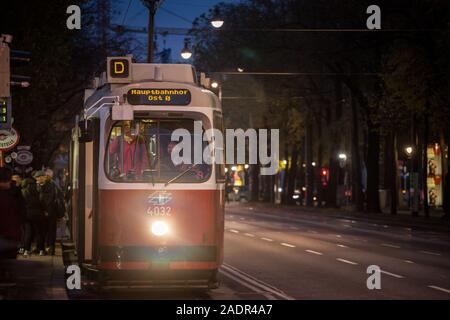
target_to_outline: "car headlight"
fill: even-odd
[[[152,223],[151,227],[151,231],[154,235],[159,236],[163,236],[169,233],[169,227],[167,223],[163,221],[156,221]]]

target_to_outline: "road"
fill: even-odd
[[[250,207],[235,206],[227,208],[225,230],[225,263],[234,267],[274,287],[295,299],[450,299],[450,237],[444,233],[420,230],[408,227],[393,226],[386,223],[309,214],[286,215],[269,213]],[[367,267],[371,265],[378,265],[381,270],[381,289],[369,290],[366,285],[368,276]]]
[[[288,214],[274,213],[268,210],[239,205],[233,205],[226,208],[225,237],[225,261],[222,271],[222,286],[218,289],[206,293],[193,291],[121,292],[109,292],[93,298],[158,299],[215,299],[228,300],[251,299],[450,299],[450,236],[443,232],[392,225],[382,220],[372,221],[356,218],[339,217],[308,213]],[[366,283],[368,277],[367,268],[372,265],[380,266],[381,272],[381,289],[368,290]]]
[[[189,290],[112,290],[97,292],[86,290],[68,292],[64,288],[64,268],[59,250],[56,257],[36,257],[28,258],[29,265],[34,271],[32,275],[24,271],[18,274],[28,284],[16,286],[16,298],[25,299],[139,299],[197,300],[210,299],[218,300],[297,299],[450,299],[450,234],[442,231],[395,224],[381,219],[368,220],[363,218],[302,212],[293,213],[274,211],[268,208],[243,205],[231,205],[226,207],[225,232],[225,253],[224,264],[221,270],[222,284],[220,288],[208,292]],[[367,267],[377,265],[381,270],[381,289],[368,290],[366,283],[368,278]]]

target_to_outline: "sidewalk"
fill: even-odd
[[[413,217],[406,211],[401,211],[396,215],[391,215],[387,213],[372,214],[361,212],[355,212],[348,208],[323,208],[313,207],[280,205],[261,202],[250,202],[246,203],[230,202],[225,206],[229,208],[240,208],[249,211],[257,211],[270,214],[306,215],[322,216],[334,218],[351,218],[373,222],[385,222],[394,226],[411,227],[418,229],[438,229],[446,232],[450,232],[450,219],[445,219],[441,218],[442,214],[437,214],[431,211],[429,219],[423,216]]]
[[[65,286],[64,273],[65,271],[62,259],[61,248],[58,244],[55,256],[44,256],[32,255],[26,258],[19,254],[16,260],[6,260],[0,261],[0,269],[8,271],[5,277],[5,272],[0,272],[0,300],[66,300],[67,296]]]

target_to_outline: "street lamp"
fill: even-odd
[[[189,49],[189,40],[185,38],[184,47],[181,52],[181,57],[186,60],[191,58],[192,54],[192,53]]]
[[[413,204],[413,200],[415,197],[416,190],[417,186],[416,181],[416,177],[413,168],[413,156],[414,150],[413,146],[407,145],[404,149],[406,155],[409,163],[408,167],[409,188],[408,197],[408,205],[412,210]]]
[[[405,151],[406,155],[410,158],[412,155],[414,150],[412,146],[407,146],[406,148],[405,146]]]
[[[210,20],[211,25],[215,28],[220,28],[223,26],[224,22],[225,21],[221,18],[219,9],[216,7],[214,10],[213,17],[211,21]]]
[[[348,156],[344,153],[339,153],[338,155],[339,163],[341,168],[344,168],[346,163],[347,157]]]
[[[224,22],[223,20],[219,18],[215,18],[215,19],[211,21],[211,25],[215,28],[221,28],[223,26]]]
[[[220,103],[222,100],[222,88],[217,81],[213,80],[210,85],[211,87],[212,88],[216,90],[218,89],[218,96]]]

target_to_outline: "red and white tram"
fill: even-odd
[[[224,165],[215,164],[214,158],[217,154],[211,153],[212,164],[174,166],[169,154],[174,146],[171,137],[174,130],[183,129],[193,136],[196,132],[194,127],[200,123],[202,132],[211,128],[222,130],[222,112],[220,103],[216,95],[198,84],[193,66],[180,64],[133,64],[130,57],[108,58],[107,72],[102,79],[96,79],[94,88],[86,90],[84,112],[77,120],[73,133],[71,151],[71,167],[72,199],[71,203],[72,233],[79,265],[84,275],[103,286],[137,285],[141,286],[197,286],[213,288],[218,286],[218,271],[223,259],[224,225]]]

